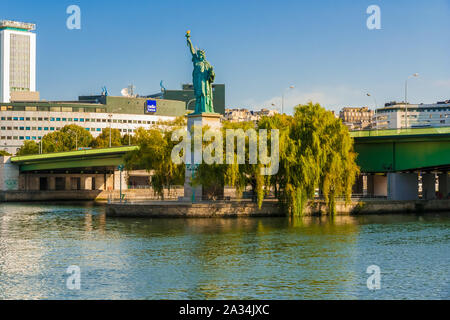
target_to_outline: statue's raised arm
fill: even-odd
[[[189,29],[186,33],[187,42],[191,53],[194,57],[196,54],[196,50],[194,48],[190,39],[190,32]]]

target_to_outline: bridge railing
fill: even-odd
[[[353,138],[360,137],[369,137],[388,136],[411,135],[417,135],[440,134],[450,134],[450,126],[445,127],[420,128],[413,128],[391,129],[373,130],[369,130],[351,131],[350,134]]]

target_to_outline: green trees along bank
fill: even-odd
[[[278,130],[279,161],[277,174],[264,176],[261,171],[262,165],[260,160],[255,164],[250,164],[249,158],[251,142],[248,136],[245,137],[245,162],[241,164],[235,162],[227,164],[225,151],[221,156],[224,162],[212,164],[201,163],[197,168],[192,180],[192,185],[202,185],[205,191],[204,195],[212,198],[221,192],[226,185],[234,187],[239,196],[250,186],[260,207],[269,193],[277,199],[285,211],[293,215],[301,215],[308,201],[314,198],[318,191],[323,197],[330,213],[334,214],[336,198],[343,197],[349,202],[353,185],[359,172],[353,147],[353,141],[346,126],[330,112],[325,110],[318,104],[309,103],[295,107],[293,116],[283,115],[276,115],[272,117],[263,117],[256,126],[253,122],[234,123],[223,121],[221,130],[223,138],[227,129],[256,129],[256,136],[252,139],[260,139],[258,130],[263,129],[268,133],[267,146],[271,154],[271,130]],[[186,119],[182,117],[170,122],[161,122],[150,130],[138,128],[133,136],[121,136],[117,129],[111,129],[111,145],[116,146],[132,144],[141,147],[125,156],[125,165],[127,169],[145,169],[151,173],[150,184],[157,195],[164,200],[164,190],[185,184],[185,163],[177,164],[172,161],[172,152],[179,141],[172,141],[172,135],[177,130],[186,128]],[[59,131],[48,134],[42,138],[42,153],[68,151],[83,147],[101,148],[110,146],[110,129],[105,129],[95,140],[85,128],[74,125],[67,125]],[[17,155],[39,154],[39,145],[33,141],[26,141]],[[214,142],[214,137],[211,142],[202,142],[204,150]],[[222,139],[223,150],[226,150],[226,139]]]
[[[90,132],[81,126],[73,125],[67,125],[60,129],[62,130],[52,132],[47,134],[42,137],[41,153],[46,153],[63,152],[76,150],[80,148],[107,148],[110,144],[110,128],[103,129],[102,133],[97,138],[93,138]],[[134,137],[127,135],[122,137],[118,129],[111,129],[111,146],[113,147],[136,144],[136,141]],[[21,156],[28,155],[39,154],[40,150],[40,144],[32,140],[24,141],[25,142],[15,155]]]
[[[245,138],[245,154],[246,160],[244,164],[227,164],[224,158],[223,164],[209,164],[203,163],[198,166],[192,181],[192,185],[202,185],[205,190],[221,190],[226,185],[234,187],[238,195],[242,195],[246,187],[250,186],[260,207],[269,192],[274,194],[285,211],[293,215],[301,215],[308,201],[314,198],[318,189],[327,204],[330,213],[334,214],[336,198],[343,197],[349,202],[353,185],[359,170],[356,164],[356,155],[353,148],[353,141],[346,126],[330,112],[325,110],[318,104],[310,104],[296,106],[293,116],[283,115],[262,118],[256,126],[257,129],[279,130],[279,169],[276,175],[261,175],[261,164],[249,164],[249,137]],[[168,124],[152,130],[138,130],[135,137],[140,149],[127,155],[126,163],[127,169],[144,168],[152,173],[151,184],[157,194],[163,199],[163,189],[184,184],[185,164],[173,164],[171,157],[172,148],[178,143],[171,140],[174,130],[185,127],[185,122],[179,119],[177,123]],[[224,121],[222,126],[223,138],[227,129],[256,129],[253,122],[245,122],[233,123]],[[270,150],[271,142],[269,133],[268,144]],[[204,148],[211,144],[203,142]],[[223,141],[225,151],[225,138]]]

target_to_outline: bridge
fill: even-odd
[[[450,127],[442,127],[440,128],[424,128],[357,131],[350,133],[354,140],[355,151],[358,153],[357,162],[364,176],[359,177],[354,189],[356,193],[362,192],[365,176],[368,193],[378,196],[385,196],[397,200],[413,200],[418,198],[419,184],[421,185],[423,199],[436,199],[435,184],[439,185],[439,194],[444,197],[448,196],[450,191],[450,182],[448,173],[450,169]],[[435,180],[438,175],[438,181]]]
[[[358,154],[357,162],[361,169],[362,175],[358,178],[354,188],[354,192],[360,194],[364,193],[375,196],[382,196],[397,200],[413,200],[419,197],[419,185],[422,185],[422,194],[427,199],[435,199],[435,185],[439,184],[439,192],[446,197],[450,191],[450,181],[448,173],[450,169],[450,127],[438,128],[402,129],[361,131],[351,132],[350,135],[354,138],[355,150]],[[124,163],[124,157],[126,153],[137,149],[137,145],[111,148],[75,151],[49,154],[13,157],[8,161],[0,163],[0,190],[97,190],[118,189],[121,180],[124,186],[128,185],[116,167]]]
[[[102,149],[95,149],[75,151],[55,153],[34,155],[11,157],[11,163],[18,165],[20,172],[28,172],[53,170],[51,171],[59,170],[78,169],[88,171],[94,169],[97,171],[108,170],[123,164],[125,154],[138,148],[137,146],[125,146]]]

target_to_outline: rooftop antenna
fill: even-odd
[[[128,92],[130,96],[130,97],[134,97],[134,92],[135,86],[132,84],[131,83],[128,87]]]
[[[121,91],[121,95],[125,97],[130,97],[129,91],[128,88],[123,88]]]

